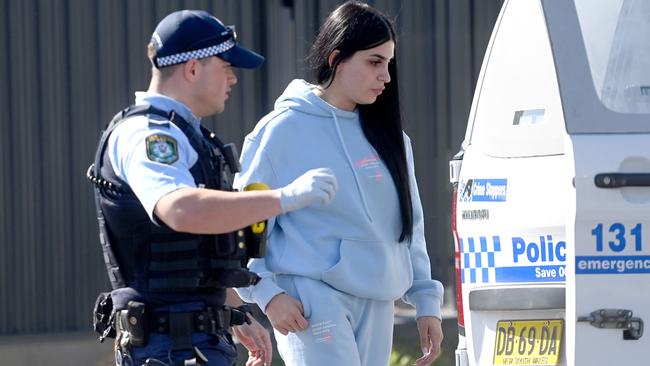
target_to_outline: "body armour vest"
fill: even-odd
[[[246,287],[256,283],[260,277],[246,269],[248,258],[264,256],[263,235],[252,239],[253,232],[247,228],[230,233],[215,235],[200,235],[173,231],[163,223],[156,224],[152,222],[140,202],[127,184],[115,174],[106,152],[108,137],[117,126],[135,116],[151,114],[160,115],[179,127],[197,153],[198,159],[190,171],[198,187],[228,191],[232,191],[232,179],[238,168],[236,153],[232,145],[224,145],[211,133],[201,126],[201,134],[186,121],[172,111],[168,113],[147,105],[130,106],[116,115],[107,127],[100,140],[94,163],[88,170],[88,177],[95,185],[95,196],[100,239],[110,282],[114,290],[120,288],[131,287],[142,293],[163,293],[167,292],[200,293],[228,287]]]

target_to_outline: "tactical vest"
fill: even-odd
[[[99,226],[99,234],[109,278],[113,289],[132,287],[144,292],[194,292],[212,288],[245,287],[255,284],[259,279],[257,275],[245,269],[248,258],[264,256],[264,234],[255,236],[249,228],[218,235],[204,235],[176,232],[160,221],[158,226],[151,221],[144,208],[129,186],[115,174],[106,151],[108,139],[113,130],[122,123],[128,123],[129,118],[149,114],[159,115],[175,124],[186,136],[198,155],[198,161],[190,170],[198,187],[227,191],[232,191],[232,180],[239,167],[235,150],[232,144],[224,145],[213,134],[201,126],[201,133],[173,111],[168,113],[148,105],[138,105],[129,107],[117,114],[102,134],[93,165],[89,168],[87,176],[94,183],[96,210]]]

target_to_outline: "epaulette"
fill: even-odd
[[[164,119],[157,115],[151,115],[151,114],[147,116],[148,118],[148,126],[151,127],[158,127],[169,128],[170,126],[170,121],[166,119]],[[158,118],[160,119],[155,119]]]

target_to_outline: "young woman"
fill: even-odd
[[[423,354],[416,365],[428,365],[438,356],[442,337],[440,311],[443,292],[440,282],[432,280],[423,229],[423,215],[415,178],[411,145],[401,126],[395,54],[396,39],[393,25],[383,14],[363,3],[347,2],[332,12],[325,21],[315,42],[310,57],[316,72],[316,84],[294,79],[275,103],[275,110],[261,120],[245,140],[242,156],[242,171],[236,184],[241,187],[254,182],[265,182],[272,188],[286,185],[307,169],[326,168],[334,172],[338,182],[338,190],[331,203],[284,214],[269,222],[269,244],[266,258],[250,262],[250,267],[263,278],[257,285],[239,291],[245,300],[257,303],[266,313],[274,328],[280,354],[287,365],[388,365],[391,351],[395,300],[401,297],[415,307]]]

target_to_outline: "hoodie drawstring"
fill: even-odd
[[[370,214],[366,199],[362,188],[360,182],[360,180],[358,176],[352,160],[349,154],[346,146],[343,139],[338,119],[335,112],[331,110],[331,114],[333,117],[335,125],[339,140],[349,165],[352,171],[358,191],[359,191],[366,215],[369,221],[372,222],[372,218]]]

